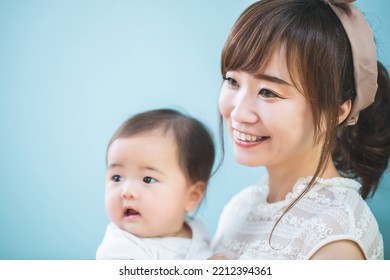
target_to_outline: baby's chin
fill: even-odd
[[[120,229],[128,233],[140,238],[149,238],[160,237],[164,237],[165,233],[160,231],[154,231],[156,230],[138,228],[137,226],[121,225],[117,225]]]
[[[119,226],[121,229],[131,234],[140,238],[155,238],[176,237],[186,237],[182,229],[176,230],[171,230],[151,229],[144,229],[138,228],[134,226],[131,227],[127,226]]]

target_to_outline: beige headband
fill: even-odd
[[[341,22],[346,32],[349,39],[352,51],[354,70],[356,97],[352,106],[352,108],[347,120],[347,125],[355,125],[358,119],[360,111],[366,108],[373,103],[377,89],[377,67],[376,48],[372,31],[365,18],[358,8],[352,3],[356,0],[324,0],[333,10]]]

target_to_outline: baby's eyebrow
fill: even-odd
[[[151,166],[145,166],[141,169],[143,169],[156,172],[161,174],[166,175],[165,172],[164,172],[161,170],[155,167]]]
[[[124,166],[118,163],[112,163],[108,165],[107,168],[108,169],[112,169],[120,167],[122,167]]]

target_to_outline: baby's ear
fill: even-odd
[[[187,201],[185,207],[186,212],[190,212],[197,208],[204,196],[206,187],[205,183],[202,181],[198,181],[189,187],[187,195]]]

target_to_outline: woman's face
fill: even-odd
[[[308,158],[314,153],[314,125],[313,118],[308,101],[293,84],[286,65],[284,50],[282,49],[273,54],[263,74],[259,77],[255,77],[245,72],[239,71],[227,71],[220,93],[219,108],[233,140],[234,154],[237,161],[241,164],[248,166],[285,167],[289,168],[300,163],[304,163],[306,158],[308,163],[316,165]]]

